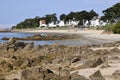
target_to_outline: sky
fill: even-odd
[[[89,11],[93,9],[95,11],[101,16],[103,15],[102,12],[104,10],[110,7],[118,2],[120,2],[120,0],[0,0],[0,29],[1,27],[3,28],[7,28],[17,24],[21,22],[22,21],[23,21],[28,18],[34,18],[36,16],[42,17],[46,15],[46,14],[50,14],[55,13],[57,14],[57,18],[58,17],[62,14],[64,13],[67,14],[71,12],[71,11],[75,12],[84,10]]]

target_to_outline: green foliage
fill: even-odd
[[[114,29],[114,33],[116,33],[120,34],[120,21],[118,21],[115,26]]]
[[[105,31],[110,31],[116,34],[120,34],[120,21],[119,21],[115,24],[108,25],[104,27]]]
[[[113,7],[107,8],[107,9],[103,11],[104,15],[104,17],[103,15],[101,19],[104,21],[108,21],[107,20],[111,23],[113,23],[119,20],[120,18],[120,3],[118,3],[112,6]]]
[[[110,24],[112,25],[107,25],[102,28],[106,31],[108,31],[113,32],[115,25],[116,24]]]
[[[79,25],[83,25],[84,22],[82,22],[88,20],[88,21],[92,19],[94,17],[99,15],[93,10],[88,11],[90,12],[83,10],[83,11],[77,12],[71,12],[67,15],[64,14],[60,15],[60,20],[64,20],[65,22],[71,20],[75,20],[80,22]]]
[[[46,22],[46,24],[48,24],[53,21],[55,24],[57,20],[56,14],[54,12],[53,14],[49,14],[44,17],[44,19]]]
[[[60,15],[60,20],[66,20],[66,16],[67,15],[64,14]]]
[[[39,19],[40,21],[39,17],[34,17],[36,18],[31,19],[33,18],[29,19],[26,19],[22,22],[18,23],[17,25],[12,27],[12,29],[20,29],[33,28],[39,27]]]

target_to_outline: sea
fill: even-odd
[[[0,43],[3,43],[8,41],[6,40],[1,40],[3,37],[11,38],[14,37],[23,38],[24,37],[33,36],[35,34],[33,33],[26,33],[12,32],[1,32],[0,34]],[[20,40],[22,42],[34,42],[34,45],[41,45],[50,44],[48,45],[55,43],[55,41],[53,40],[46,41],[42,40],[38,41],[32,41],[34,40],[30,41]],[[44,34],[43,33],[43,35],[44,35]]]

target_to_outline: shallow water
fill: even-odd
[[[42,40],[38,41],[23,41],[26,42],[34,42],[35,45],[41,45],[48,44],[48,45],[56,43],[61,45],[65,45],[78,46],[86,45],[89,44],[87,45],[97,44],[101,44],[106,43],[106,40],[97,40],[93,38],[85,38],[87,39],[82,38],[84,39],[80,38],[79,39],[75,39],[61,40],[52,40],[46,41],[44,40],[40,41]],[[17,37],[19,38],[31,36],[35,35],[35,33],[18,33],[12,32],[9,32],[5,33],[0,33],[0,39],[0,43],[7,42],[6,40],[1,40],[3,37],[10,37],[8,38]],[[45,32],[44,34],[40,34],[42,35],[46,35]]]
[[[5,33],[0,33],[0,39],[0,43],[7,42],[6,40],[1,40],[3,37],[8,37],[9,38],[16,37],[20,38],[24,37],[33,36],[35,34],[33,33],[22,33],[8,32],[3,32]],[[23,41],[26,42],[34,42],[35,45],[39,45],[38,44],[42,45],[47,44],[52,44],[56,42],[52,40],[49,41]]]

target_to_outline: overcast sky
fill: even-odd
[[[49,14],[56,13],[57,15],[58,16],[63,13],[67,14],[71,12],[71,11],[76,12],[76,11],[80,11],[84,10],[89,11],[92,9],[96,11],[99,15],[103,15],[102,12],[102,10],[104,10],[110,7],[118,2],[120,2],[120,0],[0,0],[0,28],[1,26],[4,27],[11,27],[11,26],[16,24],[22,21],[27,18],[34,18],[35,16],[39,16],[41,17],[47,14]]]

